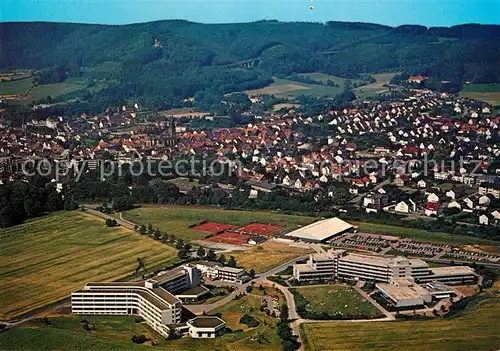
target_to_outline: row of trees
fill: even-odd
[[[71,197],[63,196],[65,192],[58,192],[54,183],[45,183],[44,179],[38,182],[29,183],[21,182],[11,182],[0,185],[0,227],[7,227],[22,223],[25,219],[36,217],[48,213],[60,210],[73,210],[78,208],[78,204]]]

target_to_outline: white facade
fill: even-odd
[[[189,328],[189,335],[193,338],[214,338],[223,334],[225,330],[225,322],[221,319],[217,317],[209,316],[200,316],[195,318],[188,321],[187,325]]]
[[[167,337],[169,332],[167,325],[171,324],[180,323],[181,319],[182,307],[181,301],[165,290],[160,288],[150,289],[139,285],[142,283],[137,283],[136,285],[115,283],[109,284],[89,283],[83,289],[72,293],[71,299],[72,309],[72,313],[89,315],[93,314],[114,315],[140,315],[152,328],[163,336]]]
[[[169,330],[168,325],[181,323],[182,303],[174,294],[182,292],[200,284],[201,280],[201,274],[199,270],[189,265],[185,265],[170,271],[162,273],[155,277],[142,282],[87,283],[83,289],[73,292],[71,296],[72,313],[81,314],[126,315],[139,315],[155,330],[163,336],[168,336]]]
[[[418,282],[423,282],[438,281],[452,284],[464,282],[469,282],[475,280],[475,272],[469,267],[465,267],[459,266],[455,267],[429,268],[427,263],[419,259],[409,259],[402,257],[397,257],[393,258],[370,255],[365,255],[350,253],[344,250],[330,250],[325,253],[310,254],[309,260],[306,263],[293,265],[293,277],[299,281],[324,280],[339,278],[346,279],[373,281],[388,283],[394,279],[405,278],[413,278]]]

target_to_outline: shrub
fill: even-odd
[[[148,340],[146,336],[143,334],[139,335],[133,335],[131,339],[133,343],[142,344]]]
[[[246,314],[242,316],[239,322],[239,323],[244,324],[245,324],[249,327],[254,328],[252,327],[256,327],[259,325],[259,321],[255,318],[247,314]]]

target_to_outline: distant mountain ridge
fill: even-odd
[[[270,77],[277,74],[288,75],[296,73],[321,72],[354,79],[363,73],[406,71],[411,74],[424,74],[439,80],[448,80],[460,84],[466,80],[482,83],[500,82],[500,25],[467,24],[450,27],[427,27],[415,25],[392,27],[377,24],[344,22],[313,23],[266,21],[231,24],[202,24],[179,20],[167,20],[125,25],[114,25],[29,22],[0,23],[0,69],[21,68],[47,69],[55,67],[82,67],[82,72],[90,79],[107,79],[109,86],[93,98],[103,100],[108,99],[143,98],[160,105],[162,101],[175,101],[200,93],[205,100],[217,99],[221,94],[264,86],[270,82]],[[239,68],[238,63],[259,58],[257,63]],[[155,47],[155,38],[159,44]]]

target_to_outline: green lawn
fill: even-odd
[[[2,82],[0,82],[0,94],[18,94],[25,93],[33,84],[33,78],[31,77],[30,77],[22,79]]]
[[[368,318],[372,317],[383,316],[380,311],[361,295],[352,287],[343,285],[332,285],[330,286],[312,286],[293,289],[295,299],[297,306],[304,305],[304,310],[297,308],[300,315],[305,318],[311,318],[311,316],[323,313],[327,314],[332,318],[321,318],[324,319],[329,319],[353,317],[364,317]],[[300,298],[301,295],[306,301]]]
[[[109,228],[105,227],[102,219],[77,211],[70,212],[63,211],[30,220],[23,224],[8,229],[0,229],[0,237],[2,244],[0,248],[0,294],[2,298],[1,318],[9,319],[29,312],[68,297],[72,291],[82,288],[84,284],[90,281],[112,281],[132,275],[137,267],[137,257],[143,258],[148,268],[177,261],[176,250],[166,245],[121,227]]]
[[[484,101],[494,106],[500,105],[500,83],[495,84],[475,84],[465,85],[460,93],[460,97],[465,97],[481,101]]]
[[[388,89],[384,85],[388,84],[390,81],[397,73],[380,73],[371,75],[375,78],[376,82],[363,86],[354,89],[355,94],[359,98],[363,98],[376,97],[382,92],[386,91]]]
[[[308,84],[280,78],[273,78],[274,82],[268,86],[263,88],[250,90],[246,91],[247,94],[252,95],[262,95],[266,94],[273,95],[280,97],[289,97],[294,98],[302,95],[318,97],[329,96],[333,97],[343,91],[343,86],[337,87],[333,87],[318,85]]]
[[[411,238],[417,241],[427,242],[439,244],[458,245],[481,244],[499,246],[500,243],[495,241],[469,236],[458,235],[449,233],[439,232],[434,232],[418,229],[410,228],[374,223],[351,221],[349,222],[359,227],[359,231],[369,233],[384,235],[390,235]]]
[[[69,316],[63,317],[49,318],[51,325],[42,325],[38,320],[32,321],[20,328],[15,328],[0,334],[0,349],[5,350],[114,350],[122,349],[135,350],[147,350],[146,346],[131,343],[131,337],[136,334],[144,334],[151,338],[162,339],[156,334],[144,323],[135,323],[133,316]],[[95,325],[95,330],[85,331],[81,322],[85,318],[91,325]]]
[[[197,224],[203,221],[208,221],[231,224],[241,226],[254,221],[259,221],[265,223],[270,223],[284,226],[289,231],[296,229],[300,226],[312,223],[315,219],[311,217],[285,215],[268,212],[227,210],[211,208],[173,206],[169,207],[164,207],[147,207],[130,210],[123,213],[124,218],[133,222],[148,225],[150,222],[154,228],[158,228],[165,233],[172,234],[185,240],[196,240],[203,239],[208,233],[193,230],[188,226]]]
[[[276,331],[276,325],[277,319],[268,316],[259,310],[260,306],[259,297],[248,295],[238,300],[234,300],[225,305],[211,312],[211,314],[222,313],[222,319],[226,321],[226,325],[234,331],[240,329],[240,332],[227,334],[222,337],[213,340],[185,338],[168,342],[171,350],[193,351],[204,350],[237,351],[250,351],[259,350],[273,351],[281,349],[280,340]],[[260,324],[258,327],[249,329],[246,325],[238,323],[240,319],[244,314],[248,314],[256,318]],[[252,337],[261,340],[253,340]],[[258,334],[262,337],[257,338]]]
[[[483,293],[478,303],[472,303],[456,317],[447,319],[439,318],[432,320],[381,322],[374,322],[358,324],[352,323],[325,323],[305,324],[301,325],[303,339],[306,346],[306,350],[313,351],[331,350],[334,344],[336,350],[405,350],[409,351],[434,350],[446,351],[487,350],[500,350],[500,333],[498,333],[498,322],[500,318],[500,297],[499,290],[500,286],[497,282],[495,288]]]

